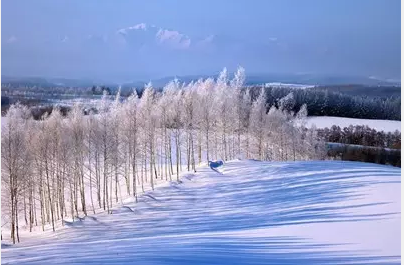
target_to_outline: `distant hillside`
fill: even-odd
[[[110,82],[106,83],[101,81],[89,80],[76,79],[60,78],[53,78],[31,77],[17,77],[3,76],[2,74],[1,79],[2,86],[9,85],[13,87],[20,86],[36,86],[44,88],[59,87],[90,87],[94,85],[105,84],[116,86],[117,84]]]
[[[334,92],[341,92],[339,93],[355,96],[363,96],[377,98],[375,97],[385,98],[392,97],[396,98],[397,97],[401,97],[401,86],[389,86],[383,85],[385,86],[355,85],[329,85],[325,86],[319,86],[312,89],[324,90],[328,90]]]
[[[308,74],[247,74],[246,81],[246,85],[259,85],[269,83],[280,83],[295,84],[323,86],[333,87],[336,86],[351,86],[351,84],[358,84],[358,86],[400,86],[400,82],[394,82],[379,80],[373,78],[357,76],[332,76]],[[196,81],[201,78],[205,79],[211,77],[216,77],[218,74],[212,74],[210,75],[198,75],[176,76],[172,76],[144,81],[139,81],[122,84],[123,88],[136,86],[134,87],[142,86],[150,80],[155,87],[162,87],[170,81],[176,78],[181,82],[188,83],[192,81]],[[233,75],[229,72],[229,76]]]
[[[381,80],[373,78],[360,76],[338,76],[310,74],[285,74],[281,73],[261,74],[247,73],[246,85],[260,85],[268,83],[281,83],[307,85],[315,85],[321,88],[325,87],[340,90],[344,93],[351,93],[352,85],[357,89],[362,88],[364,93],[369,93],[367,87],[374,87],[375,90],[377,86],[385,86],[392,87],[396,96],[399,89],[400,83],[386,80]],[[176,77],[181,82],[188,83],[192,81],[196,81],[201,78],[204,79],[211,77],[217,77],[219,73],[212,73],[208,75],[202,75],[170,76],[145,80],[134,79],[133,81],[118,82],[114,81],[91,80],[60,78],[26,77],[19,77],[1,76],[2,85],[19,86],[61,87],[90,87],[94,85],[100,85],[108,86],[112,88],[116,88],[120,86],[124,89],[141,88],[149,82],[152,82],[153,86],[157,88],[161,88]],[[230,77],[234,73],[229,73]]]

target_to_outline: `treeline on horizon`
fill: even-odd
[[[279,106],[279,100],[292,93],[294,99],[293,106],[288,110],[298,112],[302,105],[306,104],[308,113],[308,116],[331,116],[351,118],[368,119],[395,120],[401,120],[401,98],[400,93],[397,94],[397,87],[376,87],[356,85],[332,86],[331,87],[323,86],[302,89],[300,88],[269,86],[265,87],[266,95],[268,106]],[[253,98],[261,91],[262,86],[248,86]],[[137,93],[141,96],[143,91],[142,89],[136,89]],[[386,93],[380,91],[387,89]]]
[[[329,144],[327,153],[328,157],[335,159],[346,161],[355,161],[373,163],[401,167],[401,150],[397,149],[390,149],[359,145],[343,144]]]
[[[368,127],[369,126],[357,125],[356,126],[350,125],[351,126],[340,128],[342,127],[334,125],[330,128],[318,129],[318,133],[326,142],[368,146],[384,148],[397,149],[401,149],[401,133],[397,129],[395,132],[391,132],[377,131]]]
[[[278,87],[265,87],[268,106],[277,105],[279,100],[290,93],[293,93],[295,104],[291,110],[297,112],[303,104],[307,104],[308,116],[331,116],[352,118],[369,119],[401,120],[401,99],[400,92],[398,87],[384,87],[353,85],[345,85],[337,86],[322,86],[302,89],[298,88]],[[106,92],[109,96],[117,93],[118,89],[106,86],[93,86],[89,88],[52,88],[31,87],[11,88],[2,86],[2,90],[4,102],[10,102],[6,97],[14,97],[28,96],[31,98],[38,94],[44,95],[49,94],[53,96],[56,94],[75,94],[79,96],[99,96]],[[248,86],[252,94],[256,94],[261,90],[262,86]],[[133,91],[133,89],[122,89],[120,92],[121,96],[128,97]],[[141,98],[144,88],[135,88],[137,93]],[[159,92],[163,88],[154,88]]]
[[[335,92],[325,89],[310,88],[302,89],[279,87],[266,87],[267,103],[270,105],[278,105],[279,100],[292,92],[294,99],[294,104],[290,109],[296,113],[303,104],[307,104],[308,116],[331,116],[352,118],[369,119],[396,120],[401,120],[401,97],[392,98],[394,97],[384,98],[377,97],[355,96]],[[258,87],[255,87],[252,91],[259,91]]]
[[[401,86],[396,86],[390,85],[392,86],[385,85],[377,86],[375,85],[371,86],[367,85],[349,84],[345,85],[329,85],[325,86],[323,85],[317,86],[311,89],[318,90],[328,90],[334,92],[336,92],[353,96],[358,96],[360,97],[365,96],[369,98],[385,98],[383,99],[401,97]]]

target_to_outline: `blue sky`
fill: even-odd
[[[252,1],[234,0],[215,1],[211,0],[132,1],[60,0],[2,0],[2,74],[18,76],[34,76],[118,80],[132,80],[173,75],[205,74],[216,73],[226,66],[231,70],[242,64],[248,73],[298,73],[363,75],[387,78],[400,78],[400,0],[394,0],[256,0]]]

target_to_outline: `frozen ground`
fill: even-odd
[[[366,125],[378,131],[393,132],[397,130],[401,132],[401,121],[387,120],[380,120],[364,119],[346,118],[342,117],[322,116],[312,116],[308,118],[307,127],[311,127],[313,123],[317,128],[323,128],[327,127],[330,128],[334,125],[342,127],[347,127],[352,124],[353,126],[358,125]]]
[[[400,264],[400,168],[365,163],[333,161],[274,163],[242,160],[229,162],[215,171],[205,166],[195,174],[183,174],[181,183],[172,183],[142,196],[138,205],[128,199],[110,215],[101,213],[70,224],[54,233],[50,231],[23,234],[23,243],[13,246],[2,244],[2,264],[53,264],[57,263],[82,264],[280,264],[366,264],[374,263]]]

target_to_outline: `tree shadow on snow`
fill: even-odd
[[[271,163],[272,167],[261,167],[261,164],[248,162],[244,164],[237,161],[237,167],[233,170],[231,162],[226,164],[226,178],[218,178],[209,168],[200,170],[196,178],[190,175],[185,182],[172,184],[149,193],[139,199],[140,204],[130,203],[126,207],[133,211],[138,211],[143,214],[131,213],[121,215],[112,221],[110,227],[97,234],[97,224],[93,222],[92,230],[86,229],[77,230],[77,238],[84,234],[96,243],[97,248],[78,239],[75,244],[58,244],[56,250],[48,248],[40,252],[45,265],[56,257],[64,262],[116,263],[163,264],[353,264],[367,264],[376,262],[380,264],[399,264],[400,256],[362,256],[357,253],[341,252],[328,250],[333,245],[321,244],[312,244],[305,238],[263,235],[257,236],[245,234],[237,236],[243,229],[278,227],[289,225],[340,222],[362,222],[389,218],[401,212],[385,212],[366,214],[359,212],[365,207],[389,204],[385,201],[351,203],[365,195],[357,192],[359,188],[370,186],[378,182],[363,178],[365,176],[374,176],[381,179],[387,175],[398,178],[393,182],[400,182],[401,174],[399,170],[380,167],[365,167],[361,164],[320,161],[307,163]],[[34,250],[27,249],[27,254],[38,255]],[[350,200],[351,204],[337,203]],[[248,168],[253,164],[255,168]],[[72,250],[75,256],[70,255]]]

